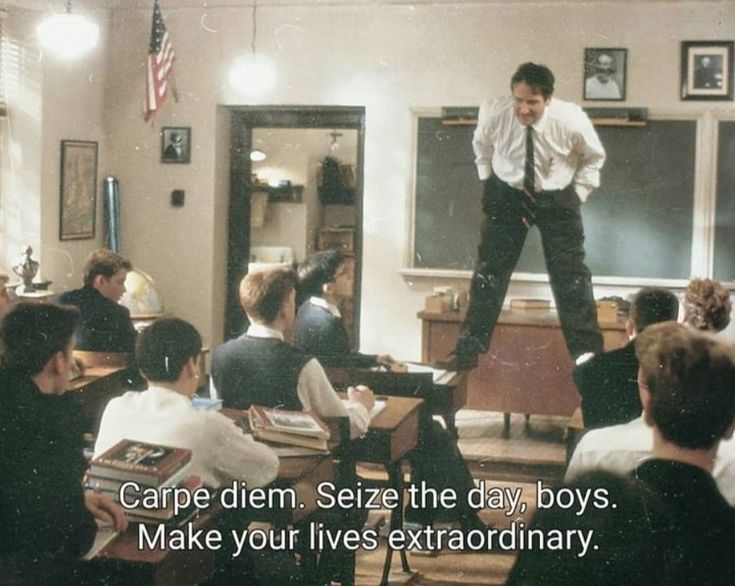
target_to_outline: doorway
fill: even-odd
[[[363,107],[274,106],[233,107],[232,124],[230,186],[228,217],[227,290],[224,330],[226,339],[238,336],[246,329],[247,320],[240,306],[238,291],[240,280],[250,271],[277,264],[287,265],[302,262],[307,255],[326,248],[338,248],[355,263],[354,299],[342,311],[354,347],[359,339],[359,327],[361,279],[363,170],[365,112]],[[339,190],[330,189],[328,175],[335,168],[341,178]]]

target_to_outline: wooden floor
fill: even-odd
[[[563,476],[565,451],[564,438],[565,418],[533,416],[527,426],[522,415],[512,416],[510,438],[503,438],[503,420],[501,414],[475,411],[461,411],[457,422],[460,435],[459,446],[466,458],[476,481],[483,480],[490,486],[519,486],[523,491],[523,499],[529,505],[525,514],[507,518],[503,511],[484,509],[481,514],[482,520],[499,529],[507,527],[514,518],[529,521],[534,511],[536,480],[540,479],[546,484],[558,483]],[[514,554],[486,553],[470,553],[443,551],[434,557],[409,554],[409,563],[415,574],[409,582],[402,572],[398,555],[394,555],[391,584],[409,583],[419,585],[440,585],[504,584],[515,558]],[[356,580],[357,585],[372,586],[379,583],[385,554],[385,541],[381,539],[381,546],[374,552],[359,551],[357,555]],[[364,470],[369,475],[379,473],[374,470]]]

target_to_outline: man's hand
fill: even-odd
[[[357,385],[356,387],[350,386],[347,390],[347,395],[349,399],[365,406],[368,412],[372,411],[375,403],[374,394],[371,389],[363,385]]]
[[[87,489],[85,492],[85,507],[92,513],[94,517],[105,523],[113,525],[118,532],[122,532],[126,530],[128,526],[128,521],[121,506],[107,496]]]
[[[384,367],[388,370],[392,372],[407,372],[408,370],[407,366],[403,363],[395,360],[392,356],[388,355],[377,355],[376,361],[379,365]]]

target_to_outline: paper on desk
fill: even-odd
[[[370,412],[370,419],[372,419],[385,409],[386,405],[386,401],[382,400],[376,400],[372,409]],[[350,399],[343,399],[343,402],[347,403]]]
[[[94,559],[118,534],[113,525],[109,524],[104,524],[97,520],[96,520],[98,529],[92,546],[88,552],[84,555],[82,559],[88,561]]]
[[[436,368],[428,365],[413,363],[405,363],[408,368],[409,373],[432,373],[432,381],[436,384],[447,384],[457,375],[456,371],[452,371]]]

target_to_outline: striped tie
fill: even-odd
[[[524,190],[532,199],[535,192],[534,154],[533,139],[533,129],[530,125],[526,127],[526,154],[523,185]]]

